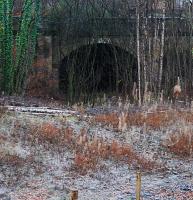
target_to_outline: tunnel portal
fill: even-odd
[[[60,92],[66,95],[69,101],[78,101],[82,100],[84,101],[88,100],[97,96],[103,95],[105,93],[109,95],[122,95],[127,94],[130,92],[133,85],[133,82],[137,80],[137,62],[136,57],[127,51],[119,47],[110,44],[96,43],[98,44],[86,45],[81,47],[73,51],[67,56],[62,60],[59,71],[59,84]]]

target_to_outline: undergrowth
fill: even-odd
[[[65,148],[74,152],[74,160],[73,169],[83,174],[90,170],[96,170],[99,166],[101,160],[105,160],[110,159],[116,161],[125,163],[130,166],[140,168],[143,170],[150,170],[155,167],[156,163],[152,161],[147,160],[143,158],[135,152],[131,146],[125,144],[121,144],[116,141],[109,142],[105,141],[101,138],[94,137],[90,137],[86,129],[83,129],[77,134],[72,128],[68,127],[64,129],[59,129],[54,124],[45,123],[40,126],[33,127],[30,132],[31,135],[30,140],[34,142],[37,138],[39,144],[46,144],[47,142],[53,145],[57,146],[57,149]]]
[[[175,154],[176,155],[181,157],[185,157],[192,156],[193,154],[193,132],[190,130],[182,132],[176,132],[170,135],[170,136],[167,143],[163,144],[163,146],[167,148],[170,152]]]
[[[127,127],[134,126],[142,126],[146,125],[147,128],[155,130],[168,127],[169,126],[173,124],[177,121],[182,120],[186,122],[187,123],[193,123],[193,113],[185,111],[169,110],[167,111],[157,111],[148,113],[148,112],[125,113],[125,120]],[[104,125],[112,126],[114,129],[119,130],[120,118],[121,120],[120,116],[123,114],[113,113],[109,113],[111,114],[100,114],[95,116],[93,122],[96,123],[100,123]]]

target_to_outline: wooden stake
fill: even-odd
[[[137,172],[136,177],[136,200],[140,200],[141,186],[141,172]]]
[[[71,191],[70,200],[78,200],[78,190],[73,190],[75,191]]]

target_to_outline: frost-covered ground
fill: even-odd
[[[108,105],[94,108],[82,108],[74,107],[68,110],[60,107],[61,112],[53,113],[51,109],[35,107],[32,110],[27,108],[17,109],[11,107],[0,117],[0,199],[5,200],[42,200],[46,199],[59,200],[69,199],[69,192],[74,189],[78,190],[80,200],[121,200],[135,199],[136,171],[140,170],[142,174],[142,184],[141,199],[148,200],[168,200],[193,199],[193,155],[190,148],[190,155],[182,156],[177,156],[167,148],[167,145],[173,145],[171,138],[171,134],[177,134],[187,130],[192,133],[192,123],[190,119],[186,120],[178,116],[170,123],[165,122],[159,126],[162,119],[157,119],[157,115],[152,117],[154,119],[143,124],[132,123],[134,121],[126,122],[122,131],[115,127],[114,118],[104,118],[99,115],[114,112],[119,113],[121,106],[115,107]],[[116,152],[116,159],[112,156],[107,158],[101,157],[97,157],[97,162],[84,168],[75,166],[75,162],[79,161],[76,155],[79,147],[81,152],[83,148],[91,148],[93,143],[84,143],[85,132],[88,140],[97,138],[105,143],[111,144],[116,142],[121,145],[128,145],[142,159],[156,164],[152,167],[143,170],[143,165],[139,166],[135,164],[135,155],[132,159],[133,164],[118,158],[122,156],[121,152]],[[154,107],[138,110],[130,105],[128,105],[127,112],[131,117],[134,109],[138,113],[144,113],[147,115],[152,112],[163,112]],[[66,128],[73,130],[73,136],[76,140],[71,139],[72,135],[67,135],[63,144],[57,137],[58,132],[65,132]],[[82,137],[80,133],[83,128],[86,130]],[[170,108],[163,109],[164,113],[167,109],[176,110]],[[184,114],[188,110],[179,113]],[[192,142],[192,138],[190,138],[190,143]],[[112,152],[113,147],[110,146]],[[118,147],[115,151],[119,151]]]

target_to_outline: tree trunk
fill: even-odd
[[[139,0],[137,0],[136,14],[137,18],[136,26],[137,42],[137,55],[138,71],[138,103],[140,107],[141,105],[141,70],[140,55],[140,21],[139,6]]]
[[[164,1],[163,13],[162,30],[161,39],[161,43],[160,58],[160,63],[159,76],[158,91],[158,95],[161,91],[162,78],[163,72],[163,64],[164,48],[165,32],[165,17],[166,11],[165,7],[165,3]]]

